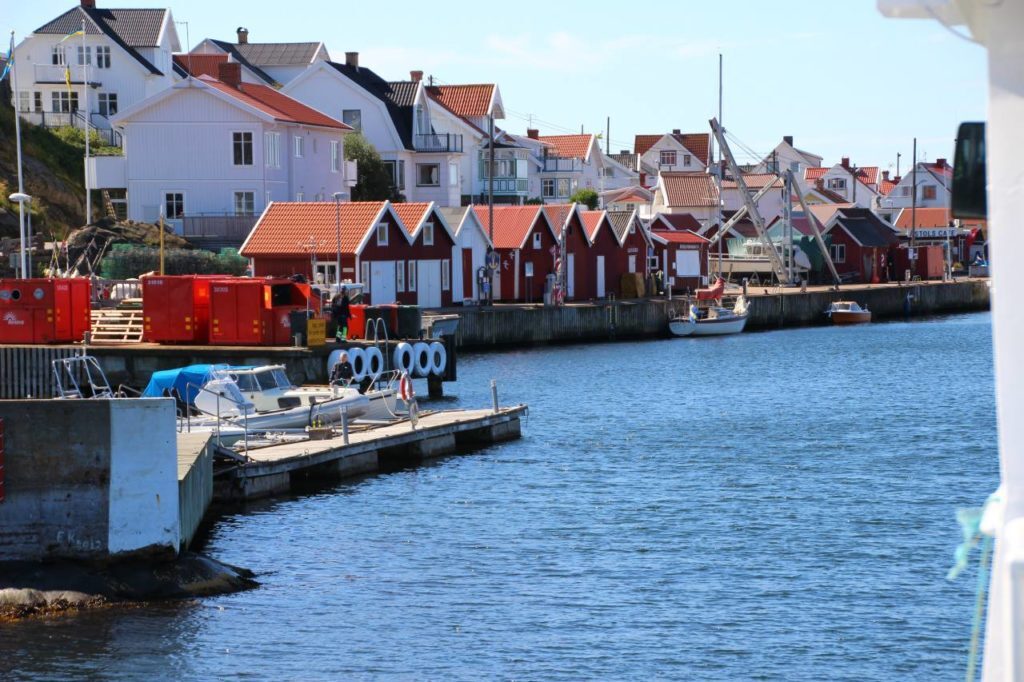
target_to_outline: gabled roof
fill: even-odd
[[[544,204],[543,210],[549,222],[556,234],[567,224],[573,213],[577,211],[577,204]]]
[[[651,202],[653,195],[649,190],[641,187],[628,187],[615,193],[609,195],[605,197],[605,204],[616,203],[632,203],[645,204]]]
[[[564,158],[577,158],[587,161],[593,146],[594,134],[569,134],[567,135],[541,136],[537,139],[548,145],[553,156]]]
[[[200,54],[181,53],[173,55],[173,64],[185,75],[197,77],[203,74],[218,80],[220,64],[229,62],[231,58],[229,54]],[[242,63],[238,62],[253,75],[271,85],[275,83],[271,80],[267,82],[262,73],[254,70]]]
[[[252,71],[258,76],[270,85],[280,85],[275,79],[264,71],[254,63],[250,61],[237,49],[235,44],[225,41],[211,39],[211,42],[226,53],[230,55],[241,64]]]
[[[913,226],[926,229],[948,227],[952,222],[952,217],[949,209],[944,207],[932,208],[917,207],[916,211],[909,208],[902,209],[894,222],[894,227],[903,230],[908,230]]]
[[[287,42],[285,43],[236,43],[232,44],[236,51],[252,63],[262,66],[303,66],[312,63],[317,53],[323,46],[323,42]]]
[[[743,179],[748,189],[754,189],[759,190],[769,185],[780,188],[785,185],[781,177],[772,173],[743,173]],[[723,189],[730,188],[734,189],[738,186],[735,180],[725,179],[722,183]]]
[[[687,134],[677,133],[667,133],[695,156],[705,165],[709,164],[710,133],[691,133]],[[667,134],[647,135],[641,135],[637,134],[634,141],[634,153],[640,155],[644,154]]]
[[[508,249],[523,248],[531,231],[538,220],[542,221],[547,227],[552,236],[557,238],[557,234],[546,217],[540,205],[513,206],[501,206],[495,205],[493,209],[494,217],[494,249]],[[474,206],[473,209],[485,232],[489,231],[488,214],[488,206]]]
[[[702,226],[700,222],[691,214],[686,213],[680,214],[670,214],[658,213],[651,222],[651,230],[661,229],[676,230],[690,230],[694,231],[699,230]]]
[[[846,230],[860,246],[885,248],[898,242],[896,234],[888,225],[869,209],[856,207],[841,208],[832,219],[833,223],[832,228],[839,226]]]
[[[410,237],[413,241],[418,237],[424,226],[434,218],[440,223],[440,227],[448,234],[452,241],[455,241],[455,234],[441,210],[440,212],[434,202],[391,203],[392,210],[398,215]]]
[[[808,181],[814,181],[821,178],[834,167],[809,167],[805,169],[804,175],[804,179]]]
[[[891,180],[887,180],[883,179],[879,185],[879,192],[884,196],[888,196],[897,185],[898,183]]]
[[[622,244],[628,235],[630,227],[634,226],[639,229],[646,239],[646,230],[644,230],[637,217],[637,210],[631,211],[607,211],[606,215],[619,243]]]
[[[81,30],[82,20],[86,22],[86,35],[105,35],[116,43],[153,74],[164,75],[151,62],[140,54],[136,48],[148,48],[158,46],[161,32],[169,10],[163,9],[106,9],[90,8],[78,6],[71,9],[35,30],[34,34],[66,35]]]
[[[412,137],[414,107],[420,83],[413,81],[386,81],[369,68],[333,62],[328,62],[329,65],[371,94],[384,102],[394,126],[405,149],[414,149]]]
[[[808,209],[811,213],[818,221],[821,226],[826,225],[832,218],[838,210],[845,208],[851,208],[856,205],[852,203],[836,203],[832,204],[809,205]]]
[[[690,173],[684,172],[665,172],[660,175],[660,184],[664,189],[666,205],[692,207],[717,206],[719,201],[719,194],[711,175],[701,172]]]
[[[486,229],[484,228],[472,206],[462,206],[458,207],[441,207],[438,209],[454,232],[456,238],[461,234],[463,230],[473,228],[479,230],[487,244],[493,247]]]
[[[609,157],[624,166],[634,171],[638,171],[639,156],[638,154],[625,152],[627,153],[610,154]]]
[[[496,86],[492,84],[463,84],[461,85],[435,85],[427,88],[428,94],[458,116],[463,117],[483,117],[489,115],[494,101]]]
[[[664,230],[651,230],[651,236],[652,240],[664,243],[689,244],[707,244],[709,240],[689,230],[678,231]]]
[[[293,255],[300,254],[308,257],[310,242],[316,243],[317,254],[332,255],[336,253],[338,216],[340,216],[341,238],[341,251],[346,254],[358,254],[381,218],[388,212],[389,202],[345,202],[338,204],[334,202],[271,202],[259,219],[239,251],[244,257]]]
[[[581,210],[580,215],[586,236],[591,243],[593,243],[602,224],[607,224],[606,229],[611,229],[611,225],[609,221],[607,212],[603,210]]]
[[[351,127],[324,114],[268,86],[242,82],[236,88],[208,76],[203,75],[196,79],[209,86],[280,121],[351,131]]]

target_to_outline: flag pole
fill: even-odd
[[[15,31],[11,31],[10,53],[8,57],[10,65],[10,73],[12,81],[12,87],[14,94],[15,110],[14,114],[16,134],[16,145],[18,188],[18,194],[24,195],[23,171],[22,166],[22,150],[20,124],[20,113],[18,109],[19,96],[18,91],[16,70],[14,62],[14,43]],[[26,239],[25,206],[24,201],[19,201],[19,220],[20,254],[20,273],[22,278],[28,277],[27,262]]]
[[[89,183],[89,171],[88,164],[90,153],[90,118],[88,98],[88,68],[89,56],[86,50],[86,23],[84,18],[81,23],[82,37],[82,69],[83,91],[84,125],[85,149],[85,156],[84,179],[86,206],[86,215],[85,226],[90,225],[92,213],[91,206],[91,195]]]

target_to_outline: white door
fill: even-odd
[[[605,256],[599,254],[596,259],[597,277],[597,292],[596,294],[598,298],[604,298],[606,294],[605,293]]]
[[[628,256],[628,273],[637,273],[636,266],[636,255],[634,254]]]
[[[396,274],[394,261],[370,261],[370,299],[374,305],[396,302]]]
[[[566,267],[567,287],[566,294],[567,298],[572,299],[574,296],[574,254],[570,252],[567,256]]]
[[[678,277],[700,277],[700,266],[699,251],[693,250],[676,250],[676,271],[675,275]]]
[[[419,260],[417,264],[417,302],[420,307],[427,308],[441,307],[441,260]]]

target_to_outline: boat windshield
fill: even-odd
[[[292,388],[292,383],[282,368],[278,368],[273,371],[274,378],[279,388],[285,389]]]
[[[235,374],[234,377],[236,383],[241,391],[249,393],[256,392],[260,390],[259,386],[254,375],[250,373],[242,373],[240,374]]]

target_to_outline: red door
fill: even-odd
[[[469,299],[473,298],[473,283],[475,275],[473,265],[473,252],[471,248],[462,248],[462,290],[464,299]]]

